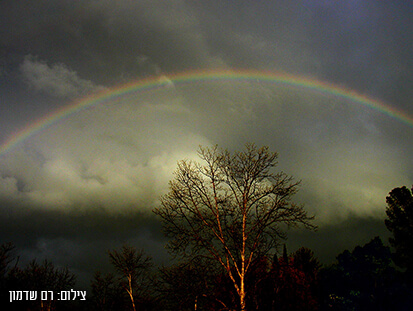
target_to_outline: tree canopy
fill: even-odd
[[[308,216],[303,206],[292,202],[292,197],[298,190],[299,183],[283,172],[276,173],[272,170],[277,166],[278,153],[269,151],[268,147],[257,148],[254,144],[247,144],[244,151],[232,153],[217,147],[207,148],[200,147],[198,153],[202,163],[186,160],[180,161],[173,180],[170,181],[170,192],[161,198],[161,206],[153,211],[162,218],[166,235],[170,238],[169,249],[175,254],[189,258],[200,256],[219,262],[233,283],[240,300],[240,310],[246,310],[245,300],[246,294],[245,277],[254,259],[267,253],[276,246],[280,239],[285,237],[285,227],[302,225],[307,228],[314,229],[312,222],[313,217]]]
[[[386,212],[388,218],[385,220],[385,224],[394,237],[389,238],[390,244],[395,248],[394,260],[397,265],[406,269],[409,274],[413,273],[413,197],[412,192],[407,187],[403,186],[392,190],[386,198],[387,205]]]

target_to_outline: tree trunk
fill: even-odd
[[[132,305],[134,311],[136,311],[135,303],[134,300],[133,296],[132,281],[132,276],[130,275],[128,276],[129,290],[127,290],[128,293],[130,297]]]
[[[240,284],[240,289],[239,293],[240,299],[240,310],[242,311],[246,311],[245,292],[245,282],[244,280],[245,274],[243,274],[241,275]]]
[[[133,310],[136,311],[135,303],[133,297],[133,296],[131,293],[130,296],[132,304]]]
[[[247,238],[246,231],[246,218],[247,200],[245,194],[243,196],[243,208],[242,212],[243,216],[242,231],[242,235],[243,241],[242,239],[241,259],[241,263],[240,284],[240,310],[242,311],[246,311],[245,294],[245,283],[246,265],[245,261],[246,243]]]

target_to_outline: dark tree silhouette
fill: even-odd
[[[119,251],[117,250],[109,251],[110,261],[120,276],[121,283],[130,298],[133,310],[136,311],[136,303],[135,298],[137,293],[144,296],[144,292],[149,290],[149,285],[148,283],[150,280],[148,271],[153,265],[151,257],[145,255],[144,251],[140,250],[128,245],[123,245]]]
[[[305,247],[301,247],[295,252],[294,252],[292,256],[294,261],[294,266],[306,274],[307,278],[313,280],[311,281],[316,282],[319,269],[321,268],[321,265],[319,261],[315,256],[313,251],[310,249]]]
[[[3,281],[7,274],[10,268],[9,265],[14,261],[15,261],[16,257],[14,254],[15,246],[11,243],[5,243],[0,245],[0,277],[2,281]]]
[[[91,282],[91,305],[93,310],[105,311],[109,311],[118,309],[119,310],[123,308],[126,309],[124,306],[123,292],[124,290],[120,285],[116,278],[112,273],[103,274],[97,270],[94,275],[93,279]]]
[[[0,245],[0,301],[4,302],[9,300],[8,288],[9,290],[11,285],[10,274],[11,271],[16,268],[18,261],[18,257],[16,257],[14,253],[15,251],[15,246],[11,243],[5,243]]]
[[[186,258],[201,256],[217,262],[221,265],[234,286],[238,296],[241,310],[246,310],[246,276],[254,259],[267,253],[285,235],[282,225],[293,226],[302,225],[313,230],[312,217],[308,216],[303,207],[291,202],[292,196],[297,192],[299,183],[283,172],[274,173],[273,169],[277,164],[277,153],[270,153],[267,147],[258,148],[253,145],[246,145],[245,151],[232,153],[216,148],[200,148],[198,154],[204,164],[185,160],[179,162],[174,178],[170,183],[170,192],[161,198],[161,206],[153,211],[162,218],[166,235],[171,238],[168,247],[174,253]]]
[[[220,268],[215,265],[211,265],[211,261],[206,261],[201,258],[197,258],[188,262],[181,262],[169,267],[162,267],[160,271],[161,285],[159,290],[163,298],[163,302],[166,310],[217,310],[226,306],[225,302],[220,300],[220,295],[216,294],[222,290],[220,279]]]
[[[397,285],[395,281],[396,272],[391,263],[391,255],[390,248],[384,245],[378,236],[363,246],[356,246],[352,252],[346,250],[337,256],[337,262],[331,266],[321,270],[325,310],[329,305],[341,310],[402,310],[396,307],[400,302],[395,295]]]
[[[255,259],[251,266],[251,270],[247,277],[246,282],[249,289],[248,294],[247,305],[249,310],[280,311],[285,310],[308,311],[317,310],[318,305],[317,298],[316,282],[319,268],[319,264],[312,251],[306,248],[302,248],[292,255],[288,256],[284,247],[283,255],[279,258],[275,255],[272,261],[266,256]]]
[[[403,186],[403,187],[393,189],[386,198],[387,205],[386,212],[388,218],[384,221],[386,226],[393,236],[389,239],[391,246],[393,246],[395,250],[394,257],[394,262],[399,266],[406,269],[406,271],[411,277],[413,274],[413,197],[412,192],[407,187]]]
[[[9,276],[12,284],[11,286],[13,290],[34,291],[50,291],[54,293],[54,295],[58,295],[63,291],[71,290],[74,287],[76,278],[74,274],[70,272],[68,268],[55,267],[51,261],[45,260],[40,264],[35,260],[33,260],[23,269],[17,268],[17,267],[10,271]],[[57,297],[48,295],[46,299],[39,299],[32,301],[26,301],[22,303],[28,305],[28,310],[53,310],[60,302]]]

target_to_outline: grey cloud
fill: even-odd
[[[253,67],[263,70],[278,70],[321,78],[353,88],[410,111],[408,99],[412,88],[407,83],[411,69],[410,57],[412,44],[407,25],[409,20],[408,10],[398,3],[380,3],[376,1],[366,1],[358,4],[335,2],[333,6],[329,2],[289,1],[265,2],[252,4],[248,2],[226,3],[219,1],[200,2],[168,1],[87,1],[74,4],[72,1],[34,2],[5,1],[2,19],[2,48],[16,52],[23,57],[29,53],[51,64],[62,63],[86,80],[105,85],[126,82],[143,76],[195,69],[236,67],[247,68]],[[142,62],[142,56],[146,58],[147,62]]]
[[[199,25],[197,14],[184,1],[175,1],[88,1],[76,3],[69,1],[42,2],[36,1],[29,4],[23,1],[6,1],[2,16],[2,33],[0,45],[8,49],[12,49],[22,56],[29,54],[33,55],[52,64],[62,63],[78,73],[78,75],[97,84],[118,84],[139,77],[156,74],[159,68],[166,72],[222,66],[222,61],[211,54]],[[142,66],[141,55],[149,56],[153,66]]]
[[[407,25],[410,18],[410,12],[400,3],[388,3],[372,1],[346,3],[342,2],[334,2],[334,5],[330,5],[326,2],[318,4],[314,18],[314,23],[310,24],[314,47],[323,47],[317,49],[324,60],[322,64],[325,78],[329,80],[334,79],[367,94],[373,94],[393,105],[403,105],[404,109],[411,112],[410,105],[405,102],[408,84],[399,81],[407,81],[411,71],[412,65],[407,55],[411,53],[413,40],[408,34],[409,29]]]
[[[264,70],[275,70],[317,78],[338,84],[377,98],[393,106],[402,106],[405,111],[412,113],[411,106],[407,98],[411,98],[410,75],[412,67],[411,56],[413,44],[409,25],[411,18],[409,10],[402,1],[389,3],[375,1],[351,2],[329,1],[285,1],[249,3],[243,1],[235,3],[213,1],[208,3],[198,2],[199,9],[208,12],[202,25],[212,51],[219,54],[222,59],[232,67],[257,68]]]
[[[3,157],[0,170],[2,178],[0,182],[0,192],[6,197],[12,197],[16,203],[43,208],[84,209],[102,208],[110,212],[130,210],[139,206],[149,210],[157,204],[159,195],[166,190],[167,183],[178,160],[195,154],[198,144],[209,144],[203,134],[185,130],[182,126],[191,124],[190,111],[176,98],[171,97],[167,102],[160,91],[160,98],[149,93],[147,98],[129,98],[123,103],[117,101],[87,110],[53,126],[33,140],[29,141],[25,148],[16,150],[9,156]],[[175,92],[165,85],[165,92]]]
[[[380,201],[395,184],[409,182],[410,152],[404,153],[400,146],[389,146],[382,137],[389,134],[380,132],[381,125],[376,119],[380,114],[337,99],[333,104],[328,96],[318,96],[310,91],[297,91],[291,94],[291,88],[257,82],[210,82],[179,85],[179,83],[149,92],[139,92],[93,107],[56,124],[31,139],[26,146],[3,158],[0,168],[3,176],[0,183],[0,193],[20,203],[47,208],[80,209],[101,208],[110,212],[130,210],[135,206],[150,208],[156,206],[158,197],[167,190],[167,183],[179,159],[196,158],[196,146],[218,143],[225,148],[238,149],[247,141],[268,145],[280,154],[280,168],[304,181],[302,200],[307,201],[310,209],[319,214],[319,222],[326,222],[337,217],[345,219],[351,211],[357,215],[382,217]]]
[[[80,78],[77,73],[71,70],[65,65],[60,63],[49,66],[47,63],[40,61],[29,55],[27,55],[20,67],[20,69],[27,84],[36,91],[44,92],[56,97],[67,97],[84,96],[88,93],[101,91],[105,88],[96,85],[91,81]]]

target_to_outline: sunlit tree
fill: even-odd
[[[232,153],[218,148],[200,148],[198,153],[202,163],[184,160],[179,162],[174,178],[170,183],[170,192],[161,198],[161,205],[153,211],[162,218],[166,235],[170,238],[168,246],[172,252],[186,258],[201,256],[217,262],[221,265],[234,286],[239,299],[240,310],[246,310],[246,276],[254,259],[267,253],[279,242],[280,238],[285,238],[285,226],[293,226],[302,225],[307,228],[314,229],[310,218],[303,207],[292,202],[292,197],[298,190],[299,183],[285,173],[272,171],[277,164],[277,153],[268,151],[268,147],[259,148],[249,143],[244,151]]]
[[[142,294],[143,291],[147,290],[148,282],[148,271],[153,265],[152,258],[146,255],[143,250],[138,250],[130,245],[123,245],[119,251],[117,250],[109,251],[110,261],[120,276],[121,283],[130,298],[133,310],[136,310],[136,304],[135,297],[138,291]]]

